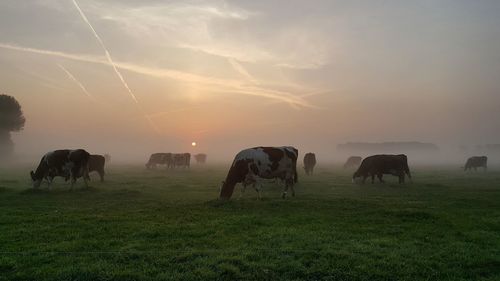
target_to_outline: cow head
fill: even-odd
[[[360,175],[359,171],[357,171],[353,174],[352,179],[352,183],[355,183],[357,178],[361,177],[361,173]]]
[[[32,181],[33,188],[38,188],[41,184],[42,179],[38,179],[33,171],[31,171],[30,174]]]
[[[236,184],[236,182],[232,183],[227,181],[223,181],[221,184],[220,189],[219,199],[226,200],[230,199],[233,193],[234,188]]]

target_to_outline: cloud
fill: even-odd
[[[117,68],[113,60],[112,59],[110,54],[104,43],[90,22],[87,18],[85,14],[81,9],[78,4],[76,0],[73,0],[73,3],[82,18],[89,27],[97,40],[105,52],[106,57],[109,63],[113,68],[116,74],[119,78],[123,85],[126,89],[132,98],[137,104],[139,102],[138,101],[135,95],[130,88],[127,83],[124,79],[122,75]]]
[[[243,62],[261,63],[271,67],[283,67],[301,69],[313,69],[322,67],[330,61],[329,47],[332,39],[325,29],[326,24],[324,20],[312,19],[297,22],[292,20],[277,24],[263,11],[251,11],[235,6],[234,2],[216,1],[206,1],[194,3],[181,1],[165,3],[143,3],[132,5],[119,5],[102,2],[88,6],[95,17],[99,18],[121,29],[123,34],[141,42],[147,41],[154,45],[161,45],[179,48]]]
[[[296,108],[316,108],[303,98],[288,92],[264,88],[253,85],[248,85],[238,80],[224,79],[205,76],[174,70],[161,68],[149,67],[127,62],[114,61],[115,66],[121,69],[148,76],[162,78],[169,78],[181,82],[203,85],[205,90],[214,93],[230,93],[260,97],[284,102]],[[10,44],[0,43],[0,48],[31,53],[58,57],[77,61],[107,65],[111,65],[105,57],[82,54],[75,54],[56,51],[39,49],[14,45]]]

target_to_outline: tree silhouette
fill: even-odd
[[[17,100],[14,97],[2,94],[0,94],[0,159],[4,159],[10,157],[12,154],[14,145],[11,139],[11,132],[16,132],[21,130],[24,128],[25,120],[21,107]]]

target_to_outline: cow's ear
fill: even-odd
[[[30,175],[33,181],[34,179],[35,181],[35,175],[33,171],[32,172],[31,170]]]

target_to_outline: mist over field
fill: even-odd
[[[17,159],[28,162],[37,159],[47,151],[60,148],[84,148],[95,153],[110,153],[117,162],[145,162],[149,154],[155,152],[203,152],[209,154],[209,161],[228,162],[240,149],[262,145],[294,145],[302,153],[316,152],[320,161],[344,161],[348,153],[337,149],[337,145],[352,142],[417,142],[432,143],[440,147],[438,152],[408,152],[411,161],[461,164],[465,157],[478,154],[499,154],[475,146],[500,143],[500,88],[497,77],[500,70],[500,3],[496,1],[170,1],[59,1],[31,0],[27,1],[1,1],[0,6],[0,92],[15,97],[21,105],[27,121],[23,131],[12,133]],[[357,152],[366,156],[377,151]]]

